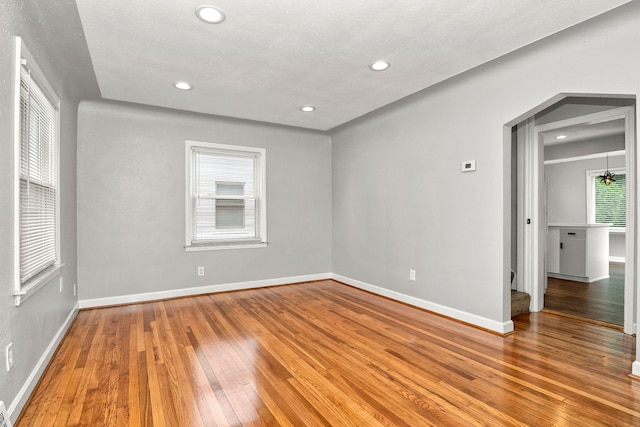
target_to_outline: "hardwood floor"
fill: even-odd
[[[640,381],[628,377],[635,355],[635,338],[609,328],[544,313],[524,315],[515,319],[516,333],[503,337],[331,281],[319,282],[210,295],[80,312],[16,426],[84,425],[185,426],[376,426],[507,425],[511,426],[588,425],[640,425]]]
[[[580,318],[589,319],[622,327],[624,323],[624,264],[612,264],[610,266],[610,278],[592,283],[585,283],[553,278],[548,278],[545,299],[545,310]]]

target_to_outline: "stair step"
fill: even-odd
[[[524,314],[529,313],[530,299],[530,295],[526,293],[511,290],[511,318]]]

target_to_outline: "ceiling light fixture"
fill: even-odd
[[[195,12],[197,17],[204,22],[212,24],[217,24],[221,23],[225,20],[226,16],[222,10],[216,7],[209,5],[201,5],[196,8]]]
[[[301,111],[306,112],[312,112],[316,110],[316,108],[312,106],[304,106],[300,108]]]
[[[558,140],[566,139],[568,137],[565,135],[559,135],[554,138]]]
[[[384,60],[376,60],[369,65],[369,68],[374,71],[382,71],[387,69],[390,67],[390,63]]]
[[[604,185],[608,186],[613,182],[617,182],[614,178],[615,174],[611,173],[608,169],[608,152],[607,155],[607,169],[605,173],[604,174],[599,176],[600,180],[600,182],[606,184]]]
[[[174,85],[177,89],[184,90],[188,90],[192,89],[192,85],[186,82],[182,81],[177,81],[179,82],[174,83]]]

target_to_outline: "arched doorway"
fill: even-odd
[[[623,121],[624,135],[625,168],[627,179],[627,221],[625,249],[624,331],[629,334],[635,333],[636,290],[635,285],[636,266],[635,245],[637,234],[635,216],[637,195],[636,184],[635,98],[630,96],[613,96],[561,94],[524,114],[507,125],[505,135],[509,132],[512,150],[511,165],[517,172],[512,174],[512,220],[511,241],[512,269],[516,271],[516,288],[531,295],[530,311],[538,311],[543,308],[547,274],[547,242],[548,226],[545,187],[543,134],[555,128],[601,123],[614,120]],[[588,220],[586,215],[582,223],[587,224]]]

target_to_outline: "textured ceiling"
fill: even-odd
[[[180,0],[77,0],[77,5],[100,90],[103,98],[321,130],[328,130],[432,85],[623,4],[630,0],[408,0],[397,2],[374,0]],[[205,24],[196,18],[194,11],[199,4],[212,4],[226,11],[226,20],[220,25]],[[388,59],[393,66],[384,72],[371,72],[367,67],[374,59]],[[171,84],[178,80],[188,80],[194,87],[188,91],[178,91]],[[304,105],[315,105],[317,111],[303,114],[298,108]]]

